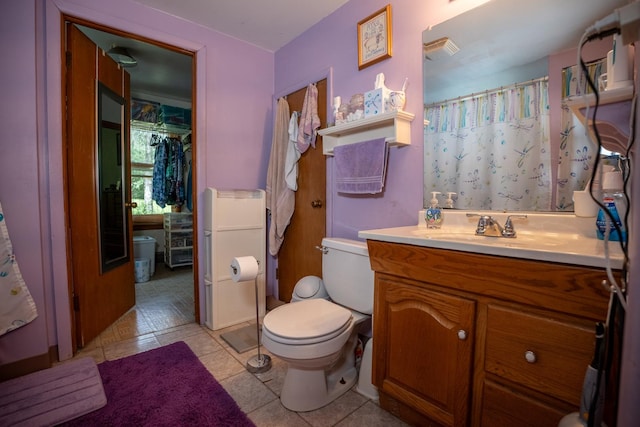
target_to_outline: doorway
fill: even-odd
[[[278,254],[278,296],[281,301],[290,302],[293,289],[298,280],[307,275],[314,275],[322,277],[322,252],[316,248],[321,244],[326,232],[326,160],[322,148],[322,137],[318,134],[314,148],[310,148],[303,153],[298,163],[298,189],[295,194],[295,209],[285,234],[285,238]],[[318,105],[317,109],[321,124],[321,128],[326,126],[327,94],[327,78],[315,83],[318,93]],[[290,111],[302,111],[307,88],[305,87],[287,95]]]
[[[147,281],[142,279],[136,283],[136,305],[101,333],[120,334],[120,339],[127,337],[121,334],[128,334],[132,337],[186,323],[198,321],[198,295],[195,260],[194,256],[197,252],[197,238],[194,232],[189,239],[190,263],[185,261],[178,266],[165,267],[165,246],[172,244],[165,241],[164,214],[155,212],[148,215],[134,215],[133,232],[129,239],[141,235],[151,237],[155,242],[153,253],[155,272]],[[131,98],[144,99],[161,106],[165,105],[177,108],[169,112],[192,111],[194,87],[193,81],[194,53],[180,49],[73,18],[65,17],[65,21],[73,23],[105,53],[114,47],[124,47],[137,62],[136,66],[124,68],[131,77]],[[144,127],[161,135],[181,138],[189,136],[189,155],[191,176],[195,177],[196,140],[194,134],[183,124],[175,129],[167,126],[166,116],[158,120],[144,123]],[[184,180],[184,191],[190,195],[191,206],[195,206],[195,178],[189,191]],[[73,351],[87,343],[78,339],[79,331],[75,330],[71,332],[74,338]],[[144,165],[128,162],[124,167],[144,176],[145,172],[138,171]],[[74,165],[67,162],[67,180],[73,179]],[[159,79],[149,74],[149,67],[163,77]],[[77,257],[69,254],[72,269]],[[72,275],[72,282],[78,282],[78,275]],[[72,283],[69,291],[74,292],[76,284]],[[133,243],[128,241],[129,248],[134,248]],[[72,322],[73,328],[77,328],[76,322]],[[77,312],[71,312],[74,319]],[[68,79],[64,72],[63,79]],[[191,129],[196,127],[191,122]],[[196,116],[192,113],[189,118]],[[161,114],[166,112],[160,109]]]

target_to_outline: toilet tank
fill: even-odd
[[[366,243],[342,238],[324,238],[321,243],[324,248],[322,262],[322,269],[323,281],[331,300],[343,306],[365,314],[372,314],[373,310],[374,274],[371,268]]]

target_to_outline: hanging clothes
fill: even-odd
[[[289,140],[287,144],[287,150],[285,164],[285,178],[288,188],[296,192],[297,190],[298,164],[301,154],[297,147],[298,129],[298,121],[299,113],[295,111],[291,115],[291,117],[288,130]]]
[[[167,205],[174,205],[181,206],[185,201],[184,178],[183,170],[184,166],[184,160],[183,145],[179,138],[171,137],[167,137],[160,141],[154,140],[152,135],[152,144],[157,142],[154,160],[154,165],[152,187],[152,198],[162,209]]]
[[[152,198],[160,208],[165,208],[167,199],[166,197],[165,184],[167,158],[167,145],[164,140],[160,140],[159,135],[152,135],[151,140],[151,145],[155,145],[156,147],[154,159],[154,163],[152,183]]]
[[[166,173],[166,188],[167,204],[180,206],[185,202],[184,193],[184,185],[183,170],[184,156],[182,143],[178,138],[169,137],[168,140],[168,155]]]
[[[300,153],[304,153],[311,144],[315,149],[315,143],[318,130],[321,124],[318,114],[318,91],[315,84],[310,84],[306,90],[300,119],[297,146]]]
[[[293,214],[295,203],[295,193],[287,185],[285,178],[285,168],[286,152],[289,141],[288,131],[289,111],[289,106],[285,98],[279,98],[277,106],[272,142],[267,174],[266,193],[266,206],[270,213],[271,219],[269,231],[269,251],[271,255],[276,256],[284,239],[285,231]]]

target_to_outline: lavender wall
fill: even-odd
[[[35,5],[33,1],[19,2],[3,2],[0,24],[4,34],[0,39],[0,55],[12,60],[0,68],[0,82],[3,102],[0,103],[0,117],[4,117],[6,127],[0,140],[0,199],[18,263],[38,309],[38,318],[29,324],[0,338],[0,365],[23,357],[46,354],[48,347],[47,325],[50,320],[45,304],[52,292],[45,285],[45,273],[46,263],[40,236],[45,232],[40,209],[39,191],[44,179],[39,172],[39,158],[37,122],[39,113],[36,101],[35,30]]]
[[[60,56],[61,36],[61,12],[196,52],[196,119],[197,169],[196,184],[200,195],[207,186],[222,188],[264,188],[272,123],[273,53],[154,10],[130,0],[113,0],[109,2],[73,0],[27,0],[2,2],[0,53],[13,60],[1,68],[2,116],[7,125],[0,143],[0,200],[6,213],[15,248],[16,256],[41,316],[32,323],[0,338],[0,365],[47,353],[49,347],[58,344],[60,358],[71,357],[70,320],[68,302],[63,200],[61,68]],[[199,223],[197,232],[202,236],[202,200],[199,200],[197,212]],[[200,294],[205,295],[201,262],[199,274]],[[204,248],[201,244],[199,258],[203,260]],[[205,302],[201,298],[201,314]]]
[[[351,95],[373,89],[376,75],[381,72],[385,74],[387,88],[400,89],[405,78],[409,79],[405,110],[416,115],[411,127],[412,146],[391,149],[384,193],[376,196],[349,196],[337,193],[331,186],[333,179],[333,160],[330,156],[327,161],[327,202],[328,210],[327,235],[356,239],[358,230],[415,224],[422,205],[423,158],[422,93],[422,31],[428,27],[450,18],[485,1],[471,0],[451,2],[444,0],[421,1],[417,0],[390,1],[386,0],[353,0],[275,53],[275,94],[281,94],[304,86],[323,69],[332,66],[332,92],[328,96],[341,96],[344,101],[348,101]],[[392,51],[393,57],[358,72],[356,23],[388,4],[392,5]]]

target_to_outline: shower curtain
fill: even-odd
[[[597,145],[589,136],[585,127],[563,101],[562,106],[562,124],[558,171],[558,183],[556,193],[556,211],[574,211],[572,196],[575,190],[581,191],[585,189],[592,174],[592,167],[597,150]],[[579,81],[577,71],[577,65],[563,69],[563,100],[570,96],[591,92],[583,78]],[[606,58],[587,65],[591,79],[596,82],[605,70]]]
[[[37,317],[37,312],[35,303],[30,293],[22,276],[14,253],[12,244],[9,235],[1,203],[0,205],[0,336],[8,332],[23,326],[32,321]]]
[[[428,206],[432,191],[457,193],[456,207],[462,209],[505,210],[551,210],[550,146],[549,125],[548,83],[546,78],[428,106],[425,110],[424,153],[424,206]]]

